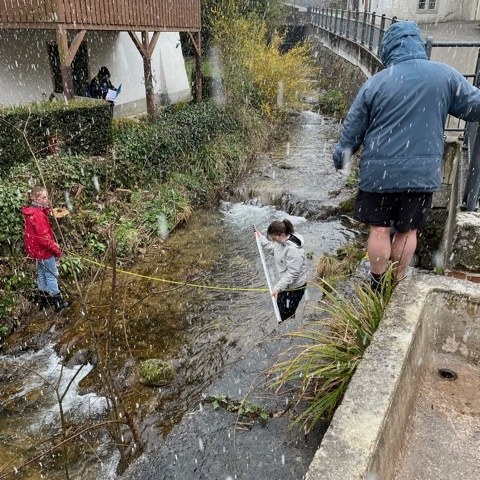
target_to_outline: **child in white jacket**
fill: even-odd
[[[303,236],[295,232],[292,224],[289,220],[285,219],[281,221],[273,221],[269,226],[267,230],[267,236],[272,240],[269,240],[260,234],[260,242],[265,252],[273,255],[279,276],[279,279],[273,288],[272,295],[277,301],[281,318],[282,321],[294,315],[306,289],[306,282],[307,270],[305,253],[303,249],[303,245],[304,241]]]

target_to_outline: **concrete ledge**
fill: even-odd
[[[434,317],[436,310],[428,303],[437,297],[431,293],[457,296],[480,305],[480,293],[477,286],[468,282],[435,276],[421,276],[404,282],[397,288],[371,344],[361,362],[310,466],[306,476],[306,480],[327,480],[394,479],[395,465],[414,404],[417,391],[428,355],[424,347],[431,342],[435,329],[435,319],[426,321],[423,312],[428,311],[427,317]],[[477,326],[474,335],[478,336]]]

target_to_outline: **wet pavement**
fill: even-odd
[[[443,42],[478,42],[479,46],[474,46],[470,45],[461,47],[444,47],[434,46],[432,49],[431,59],[445,63],[452,66],[464,74],[473,75],[475,71],[477,59],[479,55],[480,39],[480,31],[479,22],[441,22],[429,24],[421,24],[420,27],[425,39],[429,37],[434,41]]]

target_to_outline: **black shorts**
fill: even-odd
[[[433,193],[429,192],[410,192],[376,193],[366,192],[360,190],[357,195],[355,203],[354,218],[366,224],[374,226],[393,227],[400,233],[405,233],[411,230],[421,229],[425,226],[432,204]]]
[[[301,287],[291,290],[282,291],[278,295],[277,299],[277,303],[282,321],[294,315],[299,304],[304,294],[306,288],[306,284]]]

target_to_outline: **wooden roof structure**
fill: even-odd
[[[0,28],[53,29],[60,25],[65,29],[90,30],[117,30],[124,31],[133,30],[140,31],[144,30],[159,31],[198,31],[200,27],[200,0],[0,0]]]
[[[151,70],[151,57],[159,36],[161,32],[189,32],[194,48],[196,57],[196,97],[201,98],[200,67],[200,59],[201,47],[200,43],[201,11],[200,0],[0,0],[0,29],[27,29],[55,30],[60,56],[64,93],[67,98],[73,98],[73,84],[71,72],[71,63],[87,31],[127,31],[143,58],[144,63],[147,109],[149,116],[153,115],[153,82]],[[77,32],[70,43],[67,37],[68,30]]]

